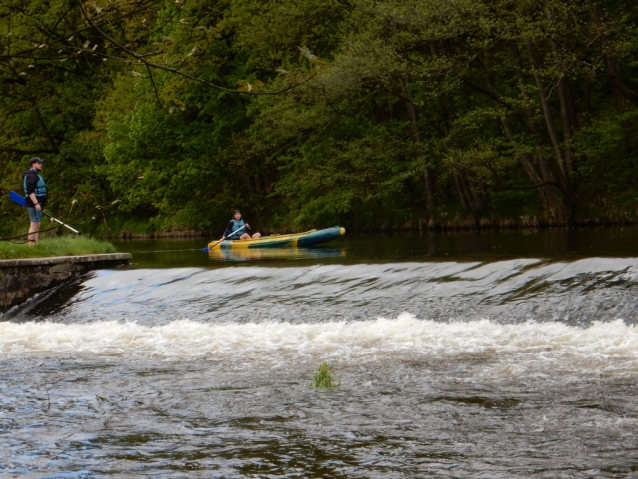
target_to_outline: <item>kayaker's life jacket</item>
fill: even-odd
[[[231,229],[231,234],[238,230],[238,229],[243,227],[245,224],[244,220],[242,219],[238,221],[237,222],[234,218],[230,220],[232,224]],[[235,235],[233,236],[239,238],[237,237],[242,236],[239,234]],[[242,234],[244,233],[246,228],[242,231]]]
[[[47,193],[47,189],[44,180],[40,174],[33,170],[28,170],[23,173],[24,178],[23,182],[25,197],[28,206],[33,205],[30,199],[30,192],[28,192],[27,184],[27,180],[30,179],[31,185],[35,179],[32,175],[34,175],[38,178],[33,192],[38,200],[38,203],[42,204],[46,203]]]

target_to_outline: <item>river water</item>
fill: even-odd
[[[206,241],[134,241],[117,244],[121,250],[134,252],[131,267],[93,272],[0,318],[0,475],[11,477],[330,477],[615,478],[638,477],[638,343],[636,295],[638,288],[638,229],[601,229],[379,236],[349,235],[322,248],[208,255],[201,251]],[[322,361],[331,363],[342,387],[329,390],[309,390],[308,383]]]

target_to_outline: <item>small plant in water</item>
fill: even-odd
[[[314,377],[312,381],[309,385],[309,389],[332,388],[336,388],[341,386],[340,380],[334,379],[332,371],[332,366],[327,363],[328,362],[323,362],[319,367],[319,369],[314,373]]]

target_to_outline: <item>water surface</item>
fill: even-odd
[[[638,257],[638,227],[599,227],[595,228],[558,228],[520,231],[506,230],[470,232],[418,233],[390,234],[384,233],[350,233],[332,242],[312,248],[212,252],[210,256],[201,251],[208,243],[208,239],[115,241],[119,251],[134,253],[134,267],[182,267],[187,266],[224,267],[233,261],[237,263],[252,262],[271,263],[276,266],[285,266],[290,262],[312,264],[357,264],[363,262],[429,261],[448,258],[469,260],[480,259],[491,261],[504,258],[570,258],[600,256]]]
[[[172,477],[566,477],[630,477],[638,471],[636,382],[638,378],[638,336],[635,300],[638,286],[638,236],[634,228],[590,230],[346,237],[319,249],[210,257],[200,251],[206,241],[127,242],[118,246],[135,253],[132,267],[94,272],[5,316],[0,324],[0,474],[31,477],[153,476]],[[322,360],[332,363],[343,387],[333,390],[308,390],[312,374]]]

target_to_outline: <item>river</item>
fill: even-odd
[[[319,477],[626,478],[638,473],[638,343],[636,294],[638,290],[638,228],[598,228],[541,231],[388,235],[348,235],[322,248],[208,255],[201,251],[206,241],[133,241],[117,243],[120,250],[134,252],[131,267],[93,272],[0,318],[0,474],[12,477]],[[342,387],[329,390],[308,389],[313,373],[322,361],[331,363]]]

